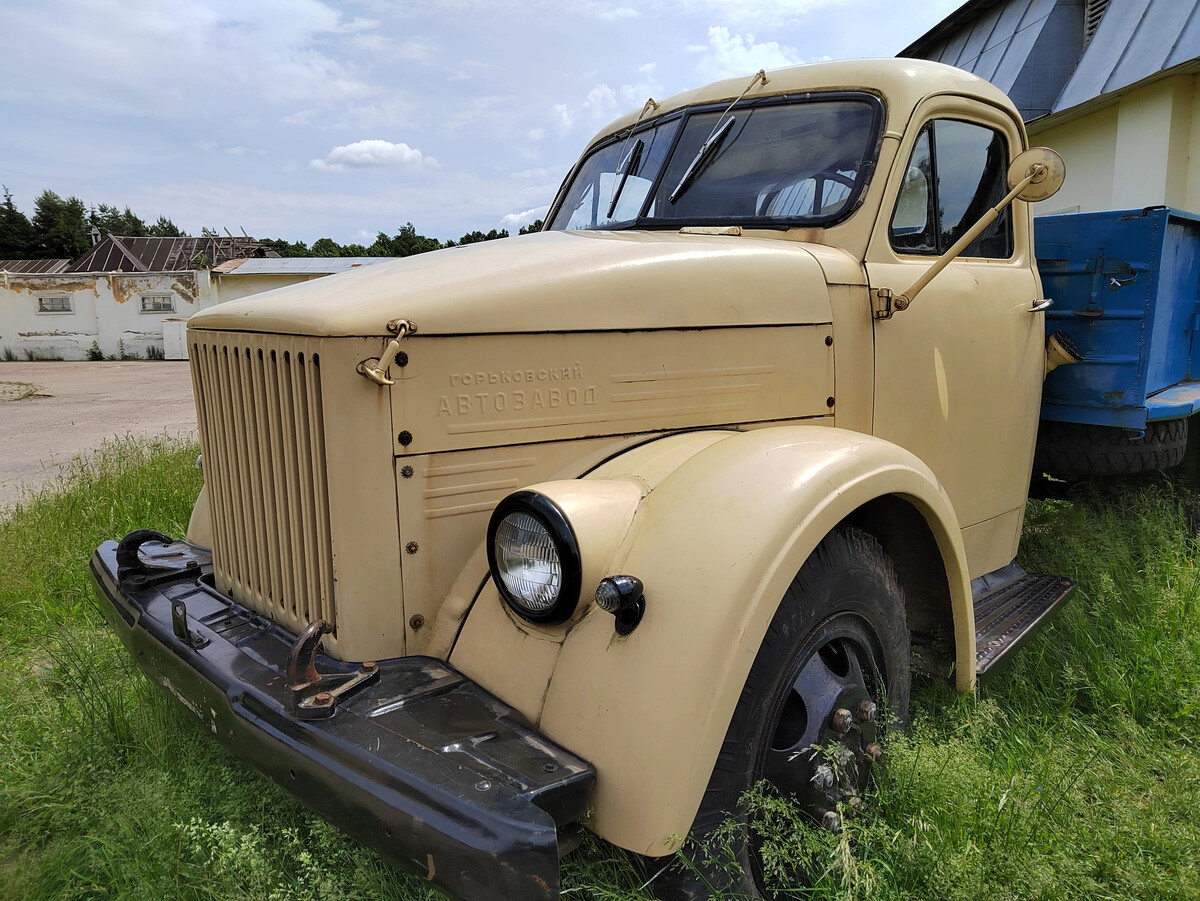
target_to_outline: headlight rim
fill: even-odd
[[[552,499],[536,491],[520,490],[505,497],[493,510],[487,530],[486,547],[490,576],[506,606],[524,620],[539,625],[557,625],[569,620],[580,604],[582,584],[582,561],[577,538],[565,513]],[[501,577],[496,555],[495,540],[497,529],[506,516],[517,511],[533,515],[545,526],[558,552],[562,571],[562,585],[556,601],[547,610],[539,612],[529,610],[510,594]]]

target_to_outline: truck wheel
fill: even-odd
[[[1095,475],[1125,475],[1166,469],[1179,465],[1183,460],[1187,442],[1187,419],[1147,422],[1144,438],[1131,439],[1128,432],[1118,428],[1044,420],[1040,423],[1033,471],[1060,477]]]
[[[715,891],[754,898],[773,898],[771,880],[764,876],[758,839],[752,822],[743,826],[730,849],[734,860],[716,864],[704,847],[713,830],[738,812],[741,796],[763,780],[796,802],[815,827],[840,830],[842,818],[856,809],[882,753],[880,743],[887,728],[902,728],[906,719],[910,692],[909,639],[904,612],[904,598],[891,562],[873,536],[845,526],[830,534],[802,567],[786,593],[762,643],[745,684],[684,851],[691,864],[662,874],[673,879],[659,891],[666,898],[706,898]],[[803,883],[804,873],[794,873],[794,880]]]

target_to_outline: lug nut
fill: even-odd
[[[877,705],[869,699],[864,699],[858,706],[856,713],[858,721],[863,723],[873,721],[877,714]]]
[[[831,723],[832,727],[837,733],[844,734],[849,731],[853,721],[852,716],[849,710],[844,708],[838,708],[833,714]]]
[[[837,833],[841,831],[842,827],[842,818],[834,811],[826,811],[821,820],[822,827],[833,833]]]
[[[820,789],[827,789],[833,786],[834,782],[834,775],[832,769],[827,765],[823,764],[816,769],[811,781]]]
[[[865,749],[864,756],[870,763],[877,763],[882,759],[883,753],[882,747],[877,743],[872,742]]]

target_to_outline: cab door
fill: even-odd
[[[873,433],[909,449],[926,462],[941,481],[960,519],[972,579],[1009,563],[1015,557],[1032,463],[1044,366],[1043,314],[1032,312],[1041,290],[1032,256],[1030,205],[1017,200],[969,247],[924,289],[906,310],[874,323],[876,370]],[[935,97],[919,109],[901,144],[867,254],[866,266],[871,287],[904,292],[1007,191],[1005,170],[1024,144],[1023,128],[1003,112],[949,97]]]

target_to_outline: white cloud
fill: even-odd
[[[515,213],[510,213],[501,218],[498,228],[506,229],[512,234],[516,234],[520,228],[529,224],[544,216],[549,208],[549,204]]]
[[[394,143],[377,139],[368,139],[333,148],[324,158],[310,160],[309,167],[318,171],[341,171],[349,167],[387,166],[410,169],[418,169],[438,166],[437,160],[404,143]]]
[[[558,104],[553,107],[552,113],[560,134],[565,134],[572,126],[574,122],[574,116],[567,104]]]
[[[311,123],[318,114],[318,110],[314,109],[305,109],[284,117],[280,120],[285,124],[300,126],[305,126]]]
[[[713,26],[708,29],[708,46],[688,46],[689,51],[703,53],[697,68],[706,81],[742,75],[749,76],[760,69],[782,68],[804,62],[795,48],[780,44],[776,41],[756,42],[752,34],[732,34],[725,26]]]
[[[617,109],[617,102],[616,93],[606,84],[601,83],[595,86],[589,93],[583,105],[585,109],[589,114],[592,120],[606,121],[612,118]]]
[[[606,83],[599,83],[590,90],[582,105],[583,109],[592,123],[606,122],[634,108],[640,108],[650,96],[659,99],[663,96],[664,88],[655,76],[656,63],[648,63],[638,67],[636,71],[637,79],[633,82],[620,84],[615,90]]]

